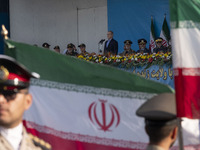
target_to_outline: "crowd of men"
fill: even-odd
[[[163,53],[170,52],[171,50],[171,46],[166,47],[162,45],[163,39],[160,37],[156,38],[155,41],[156,46],[152,51],[147,48],[147,40],[143,38],[142,39],[138,39],[138,45],[139,49],[136,51],[131,48],[131,46],[133,42],[130,40],[125,40],[124,43],[124,50],[122,53],[118,53],[118,43],[113,37],[113,33],[112,31],[108,31],[107,36],[107,40],[104,45],[104,50],[103,54],[106,56],[115,55],[127,56],[125,55],[133,55],[137,53],[149,53],[147,54],[154,53]],[[76,47],[73,43],[69,43],[67,46],[67,48],[61,54],[74,56],[81,55],[89,54],[93,55],[97,53],[94,52],[90,53],[88,53],[86,49],[86,45],[83,43],[79,45],[78,46],[80,50],[80,52],[79,54]],[[54,47],[54,51],[61,53],[60,47],[58,45]],[[43,43],[42,47],[50,49],[50,44],[46,43]]]

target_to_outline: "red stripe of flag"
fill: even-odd
[[[177,116],[180,117],[185,117],[195,119],[199,119],[200,117],[200,96],[199,92],[200,86],[200,77],[199,75],[197,76],[199,68],[179,68],[174,70],[175,82],[176,97],[177,105]]]

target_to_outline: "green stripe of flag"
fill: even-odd
[[[199,25],[200,19],[200,1],[198,0],[170,0],[170,15],[171,27],[174,28],[196,28],[200,29],[200,23]]]
[[[167,42],[169,42],[170,38],[170,33],[169,28],[167,24],[166,16],[165,16],[162,28],[164,35],[166,38]]]
[[[153,39],[154,41],[155,39],[155,33],[154,28],[153,17],[151,17],[151,32]]]
[[[19,43],[9,40],[6,41],[6,45],[7,44],[5,53],[13,57],[26,66],[32,71],[36,72],[40,74],[42,80],[46,80],[63,83],[67,83],[79,85],[83,85],[97,87],[114,89],[121,90],[133,91],[153,93],[172,92],[170,88],[167,86],[157,82],[145,79],[142,77],[112,67],[99,64],[96,64],[82,60],[80,60],[77,58],[62,55],[46,49],[33,46],[27,44]],[[16,48],[12,48],[13,45]]]

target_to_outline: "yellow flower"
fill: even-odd
[[[79,55],[78,58],[85,58],[81,55]]]
[[[131,57],[130,55],[128,59],[132,59],[133,57],[133,55],[131,55]],[[136,54],[134,57],[135,59]]]
[[[166,53],[163,55],[166,57],[168,57],[168,54]]]
[[[111,59],[115,60],[117,58],[114,56],[112,56]]]
[[[146,56],[144,54],[142,57],[141,55],[141,59],[146,59]]]
[[[147,58],[151,58],[153,56],[151,55],[147,55]]]

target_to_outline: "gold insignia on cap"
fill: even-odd
[[[156,42],[162,42],[164,40],[160,39],[157,39]]]
[[[1,66],[0,69],[0,81],[4,81],[8,79],[9,71],[3,66]]]

